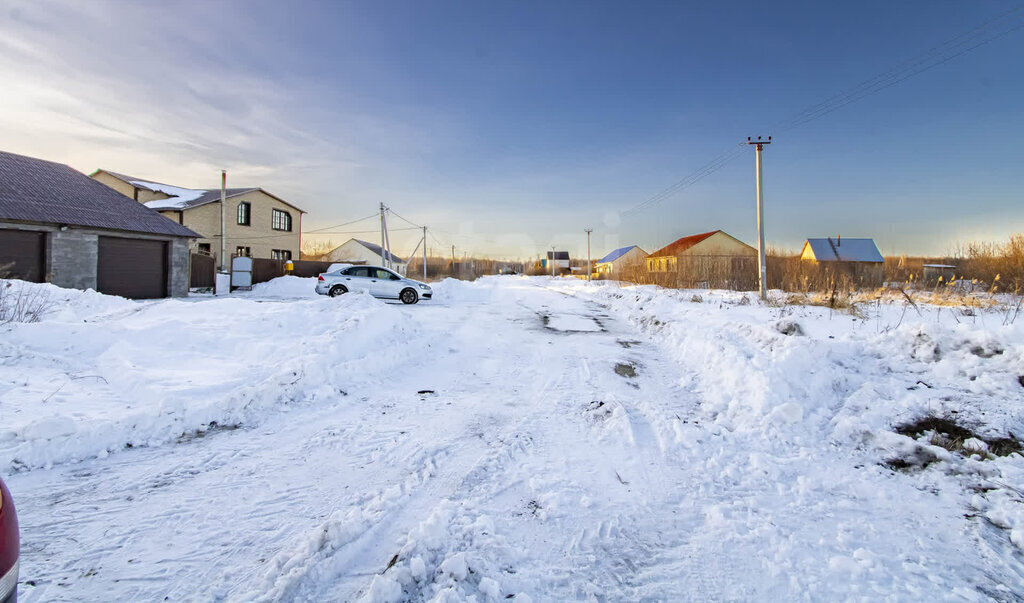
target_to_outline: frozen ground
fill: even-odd
[[[435,301],[404,307],[353,294],[330,300],[312,295],[312,281],[288,276],[241,295],[140,303],[44,286],[59,303],[43,322],[0,326],[0,466],[18,505],[23,535],[21,600],[422,601],[923,599],[1020,600],[1024,595],[1024,457],[1004,454],[1010,434],[1024,435],[1024,319],[1010,324],[1005,310],[864,303],[856,314],[806,306],[761,306],[750,294],[669,291],[563,280],[504,277],[437,284]],[[895,430],[926,416],[945,418],[973,431],[946,448]]]

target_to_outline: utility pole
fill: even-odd
[[[220,272],[226,272],[226,266],[225,262],[226,254],[225,214],[226,210],[226,170],[222,170],[221,203],[221,243],[220,266]]]
[[[555,275],[555,251],[556,247],[552,244],[551,249],[552,249],[549,262],[551,265],[551,276],[554,277]]]
[[[381,239],[381,262],[382,266],[386,266],[385,254],[386,240],[385,207],[381,201],[380,206],[380,217]]]
[[[747,145],[754,145],[756,149],[756,182],[757,204],[758,250],[759,285],[761,301],[767,301],[766,266],[763,215],[763,189],[762,166],[762,155],[763,145],[771,144],[771,136],[768,136],[767,141],[763,141],[760,135],[755,141],[748,137]]]
[[[423,225],[423,278],[425,282],[427,278],[427,227]]]
[[[456,274],[455,253],[455,247],[456,246],[452,245],[451,250],[452,264],[451,269],[452,275],[454,278]]]
[[[587,282],[591,281],[591,259],[590,240],[590,236],[593,230],[592,228],[588,228],[584,230],[587,234],[587,239],[588,261],[587,266],[588,270],[587,275]]]

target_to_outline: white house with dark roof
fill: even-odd
[[[226,257],[237,256],[277,259],[299,259],[301,242],[301,221],[303,210],[259,187],[227,188],[224,214],[225,246]],[[193,189],[171,185],[100,169],[91,174],[91,178],[203,235],[193,243],[193,251],[219,257],[221,249],[221,189]]]
[[[380,266],[389,266],[399,274],[406,275],[407,261],[382,249],[379,245],[353,238],[324,255],[322,259],[329,262],[340,263],[366,264]]]
[[[189,241],[199,235],[183,225],[139,204],[66,165],[0,151],[0,271],[9,277],[36,282],[48,282],[66,288],[94,289],[103,293],[133,298],[155,298],[187,295],[189,276]]]

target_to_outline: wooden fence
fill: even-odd
[[[261,258],[253,260],[252,283],[254,284],[268,281],[287,274],[285,270],[285,260],[279,260]],[[292,275],[299,277],[314,277],[326,271],[332,262],[302,260],[292,260],[293,268]]]
[[[190,288],[211,288],[215,286],[216,259],[211,255],[192,253],[190,260]]]

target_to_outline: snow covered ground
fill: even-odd
[[[407,307],[353,294],[330,300],[313,294],[313,279],[285,277],[232,296],[138,302],[41,285],[56,305],[39,323],[0,325],[0,467],[18,505],[22,539],[22,601],[87,600],[350,601],[935,599],[1020,600],[1024,595],[1024,457],[1008,453],[1024,430],[1024,325],[1003,307],[911,306],[900,300],[861,304],[854,312],[780,303],[762,305],[749,293],[666,290],[557,279],[508,277],[438,283],[434,300]],[[961,430],[944,439],[925,429],[937,425]]]

